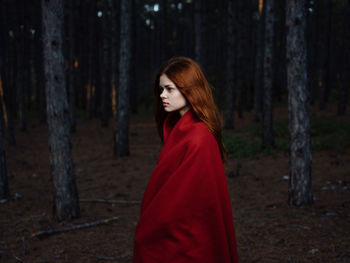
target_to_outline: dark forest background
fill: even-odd
[[[243,112],[252,110],[261,111],[255,95],[262,86],[261,72],[256,66],[263,61],[258,49],[264,46],[263,38],[259,36],[263,30],[261,24],[263,12],[258,0],[240,1],[233,1],[233,28],[228,32],[228,1],[198,1],[199,7],[192,0],[180,1],[136,1],[132,13],[131,65],[130,100],[132,113],[151,111],[153,98],[152,83],[155,72],[166,59],[176,55],[182,55],[194,58],[200,63],[214,89],[217,103],[222,111],[225,107],[225,84],[227,73],[234,76],[235,109],[242,116]],[[118,93],[118,67],[120,43],[120,1],[64,1],[64,27],[63,44],[67,90],[74,105],[70,108],[86,118],[101,118],[103,124],[115,114],[116,103],[114,94]],[[45,118],[45,102],[43,66],[41,1],[11,1],[1,0],[1,59],[2,103],[6,105],[7,121],[19,120],[19,129],[26,130],[26,117],[31,114],[38,114],[43,122]],[[348,98],[341,93],[349,84],[345,62],[349,46],[347,19],[348,1],[342,0],[307,1],[307,29],[305,33],[308,50],[308,88],[311,93],[311,104],[317,104],[323,110],[329,102],[340,104],[338,114],[344,114]],[[286,103],[287,94],[286,87],[285,50],[286,46],[285,13],[285,1],[275,1],[274,11],[273,62],[273,98],[276,103]],[[234,56],[234,67],[228,73],[226,64],[229,55]],[[233,46],[227,45],[231,33],[234,37]],[[229,47],[233,49],[233,53],[228,52]]]

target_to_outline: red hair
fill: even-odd
[[[162,141],[163,141],[163,124],[168,113],[164,110],[160,96],[159,80],[161,75],[165,74],[177,87],[187,100],[198,119],[200,119],[208,128],[215,138],[218,144],[223,162],[226,162],[226,152],[222,140],[222,122],[217,108],[214,102],[211,86],[210,86],[198,64],[190,58],[182,57],[173,57],[163,65],[156,76],[154,83],[155,107],[155,117],[157,124],[158,131]],[[173,126],[180,117],[180,114],[174,114],[169,121]]]

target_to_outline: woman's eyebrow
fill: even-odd
[[[170,84],[167,84],[163,86],[159,85],[159,87],[164,88],[173,88],[175,87]]]

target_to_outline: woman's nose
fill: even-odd
[[[160,99],[161,97],[162,99],[166,97],[165,92],[164,90],[163,90],[160,95]]]

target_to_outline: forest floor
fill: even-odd
[[[0,205],[0,262],[132,262],[134,229],[139,216],[140,204],[115,204],[91,202],[89,200],[105,199],[110,200],[141,200],[150,175],[155,166],[161,147],[152,116],[148,113],[132,116],[130,130],[130,157],[114,159],[112,149],[113,123],[107,128],[101,128],[98,120],[87,121],[82,118],[78,120],[77,132],[72,135],[75,168],[80,199],[81,217],[71,222],[55,222],[52,218],[50,172],[47,127],[36,120],[29,120],[28,133],[16,132],[17,146],[7,148],[7,158],[10,189],[14,200]],[[340,154],[329,151],[313,153],[312,175],[315,204],[309,207],[301,208],[290,207],[287,202],[289,182],[283,177],[289,175],[289,158],[287,153],[277,152],[272,155],[240,161],[241,168],[238,176],[227,178],[232,204],[240,261],[244,263],[257,262],[350,262],[350,153]],[[107,224],[53,235],[42,238],[31,238],[32,234],[42,230],[60,228],[105,219],[117,216],[119,219]],[[240,134],[244,126],[252,123],[252,115],[246,112],[243,119],[236,119],[236,127],[235,134]],[[312,116],[337,119],[334,107],[324,112],[312,111]],[[286,109],[280,108],[275,110],[275,119],[288,117]],[[228,172],[236,169],[237,161],[230,158],[227,167]],[[349,122],[349,116],[340,119]]]

